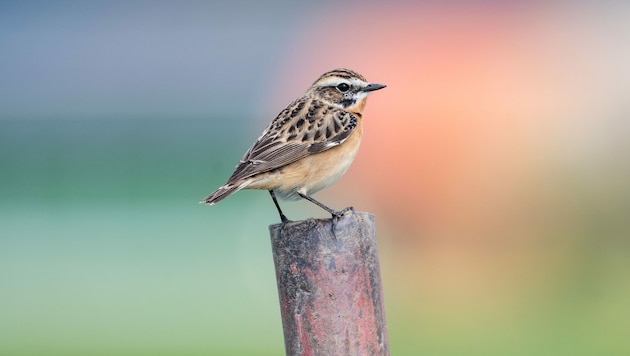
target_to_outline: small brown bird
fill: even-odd
[[[356,155],[362,138],[362,118],[367,96],[369,92],[385,88],[385,85],[368,83],[362,75],[347,69],[335,69],[320,76],[306,92],[303,96],[293,102],[275,118],[241,159],[227,183],[201,201],[211,206],[241,189],[260,189],[269,191],[283,223],[289,221],[281,210],[276,197],[293,200],[303,198],[319,206],[331,214],[335,220],[353,208],[351,206],[338,212],[312,198],[311,195],[333,184],[346,172]]]

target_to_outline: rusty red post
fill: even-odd
[[[286,351],[286,355],[389,355],[388,336],[385,315],[373,215],[361,212],[350,212],[336,222],[334,234],[332,219],[312,219],[270,226],[270,231],[278,288]]]

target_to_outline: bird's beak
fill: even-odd
[[[369,92],[381,89],[386,87],[386,85],[373,83],[370,83],[365,87],[360,90],[363,92]]]

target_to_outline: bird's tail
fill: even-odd
[[[219,188],[201,201],[200,203],[204,203],[209,205],[213,205],[229,196],[230,195],[242,189],[247,186],[249,182],[238,184],[229,183]]]

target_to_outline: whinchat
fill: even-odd
[[[338,211],[334,210],[312,198],[311,195],[333,184],[346,172],[357,154],[362,137],[362,126],[363,112],[368,94],[373,91],[385,88],[385,85],[370,83],[361,75],[349,69],[335,69],[320,76],[306,92],[303,96],[293,102],[272,121],[241,159],[227,183],[201,201],[211,205],[242,189],[255,189],[268,190],[284,224],[289,221],[280,208],[276,196],[292,200],[303,198],[319,206],[331,214],[335,219],[346,213],[351,207]]]

